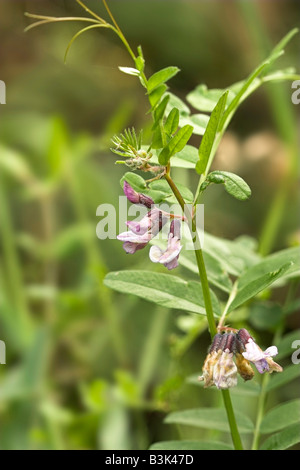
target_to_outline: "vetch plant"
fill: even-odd
[[[151,261],[172,270],[180,264],[199,276],[199,281],[190,281],[170,274],[150,271],[133,271],[110,272],[105,279],[105,284],[119,292],[136,295],[157,304],[205,316],[212,343],[203,366],[203,375],[199,378],[206,388],[213,386],[221,391],[225,412],[221,409],[198,409],[171,413],[165,422],[208,427],[222,431],[230,431],[234,449],[243,450],[241,434],[253,432],[253,449],[259,448],[261,432],[271,434],[262,444],[261,449],[287,448],[299,441],[299,430],[294,417],[289,417],[281,427],[273,416],[284,420],[286,411],[296,406],[294,402],[287,402],[272,410],[264,417],[265,398],[269,390],[287,382],[296,376],[290,365],[282,372],[282,367],[271,359],[280,351],[282,328],[277,328],[274,343],[278,346],[271,346],[263,351],[245,327],[238,329],[227,326],[236,323],[235,314],[241,306],[250,306],[258,294],[276,283],[287,284],[291,279],[299,278],[299,248],[290,248],[263,258],[253,251],[251,244],[238,241],[231,242],[206,234],[202,245],[195,215],[203,193],[216,184],[224,186],[224,190],[239,201],[246,201],[251,195],[251,189],[241,177],[231,172],[210,169],[222,138],[240,105],[264,83],[299,79],[294,69],[274,70],[273,66],[283,53],[287,44],[297,32],[296,28],[286,35],[263,62],[246,78],[225,89],[209,89],[202,83],[188,94],[186,103],[170,92],[167,84],[180,70],[175,66],[167,67],[148,77],[145,70],[145,60],[141,46],[133,51],[104,0],[103,1],[111,23],[89,9],[81,0],[76,0],[90,16],[79,18],[56,18],[27,14],[38,21],[26,29],[37,25],[59,21],[80,21],[90,23],[74,36],[67,47],[66,55],[75,40],[83,33],[96,28],[110,29],[120,38],[133,62],[133,66],[120,66],[120,71],[137,78],[145,91],[145,97],[149,102],[149,115],[152,121],[152,138],[145,143],[141,130],[125,129],[123,133],[112,138],[113,146],[112,151],[123,159],[116,162],[129,168],[120,182],[130,203],[145,206],[149,212],[139,221],[127,221],[129,230],[118,235],[125,251],[131,255],[151,244],[149,255]],[[255,427],[246,416],[234,412],[229,389],[238,387],[238,373],[247,383],[255,374],[251,364],[265,377],[259,390],[257,419]],[[172,171],[174,167],[190,169],[199,175],[197,188],[188,188],[174,181]],[[194,247],[192,257],[183,249],[181,224],[187,224]],[[175,215],[159,209],[157,204],[172,202],[175,198],[183,212]],[[193,443],[157,443],[152,448],[193,448]],[[167,223],[169,228],[168,240],[164,246],[156,244],[155,238]],[[205,444],[200,448],[229,448],[224,442]],[[215,287],[229,298],[223,307],[215,292]],[[192,146],[189,142],[193,135],[201,136],[199,148]],[[290,296],[282,311],[282,321],[290,304]],[[277,381],[269,376],[273,371],[279,372]],[[200,112],[193,115],[188,104]]]

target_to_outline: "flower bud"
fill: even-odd
[[[209,353],[213,352],[218,350],[223,336],[223,335],[219,333],[214,336],[213,341],[209,349]]]
[[[241,347],[241,349],[245,350],[245,347],[249,340],[250,339],[254,340],[253,339],[247,330],[243,328],[244,329],[240,329],[237,334],[237,338]]]
[[[124,181],[124,185],[123,187],[124,193],[127,198],[131,203],[136,204],[141,204],[147,207],[147,208],[151,208],[152,205],[154,205],[154,201],[150,197],[140,193],[136,192],[130,185],[127,181]]]

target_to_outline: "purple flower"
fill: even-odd
[[[131,230],[120,234],[117,237],[117,239],[123,241],[123,247],[126,252],[130,254],[134,254],[138,250],[144,248],[152,238],[156,236],[162,228],[165,223],[166,223],[167,219],[160,210],[154,207],[147,214],[140,222],[127,222],[127,224]]]
[[[158,246],[152,246],[150,250],[149,256],[151,261],[155,263],[161,263],[170,270],[175,268],[178,266],[178,262],[179,254],[182,248],[180,244],[180,221],[173,219],[171,223],[169,235],[167,248],[165,251],[161,250]]]
[[[127,181],[124,181],[124,185],[123,187],[124,193],[127,198],[131,203],[136,204],[141,204],[145,206],[150,209],[153,204],[154,206],[154,201],[150,197],[140,193],[136,192],[130,185]]]
[[[245,346],[246,352],[241,353],[247,361],[253,362],[257,369],[259,373],[263,374],[261,373],[272,371],[270,367],[270,358],[277,355],[278,351],[276,346],[272,346],[268,348],[263,352],[260,347],[250,338]]]

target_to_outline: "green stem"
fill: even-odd
[[[200,245],[200,241],[195,221],[190,213],[185,206],[185,202],[179,190],[170,176],[168,171],[165,176],[165,177],[171,189],[187,218],[195,249],[195,253],[202,289],[207,319],[211,337],[213,338],[217,333],[217,329],[214,317],[208,280],[206,269],[203,257],[203,253]],[[243,450],[243,448],[236,421],[233,409],[229,390],[222,390],[222,395],[224,404],[226,411],[231,433],[233,443],[236,450]]]
[[[134,62],[136,61],[136,57],[131,48],[128,42],[125,37],[116,21],[109,8],[107,4],[106,0],[102,0],[106,10],[112,21],[115,27],[114,30],[119,37],[123,43],[126,49],[132,58]]]
[[[205,169],[205,172],[200,176],[199,180],[194,199],[193,206],[195,207],[196,205],[199,201],[201,186],[207,177],[214,159],[216,152],[220,144],[222,138],[228,126],[230,121],[229,121],[225,127],[224,125],[222,132],[219,133],[214,142],[213,145],[209,159]]]
[[[233,285],[232,289],[229,296],[223,312],[218,324],[218,331],[220,331],[223,326],[224,328],[224,324],[227,313],[230,305],[234,299],[237,293],[237,286],[238,282],[236,281]]]
[[[267,385],[269,381],[270,377],[269,375],[265,374],[262,380],[261,389],[260,396],[259,394],[257,413],[254,433],[252,446],[252,450],[257,450],[258,448],[260,436],[260,428],[261,424],[264,414],[266,400],[267,394]]]
[[[180,192],[172,179],[168,172],[165,177],[172,191],[186,216],[188,225],[193,239],[193,243],[195,248],[195,254],[200,278],[202,287],[204,302],[206,310],[207,319],[211,336],[213,338],[217,332],[216,324],[215,322],[208,281],[206,269],[203,257],[203,253],[201,248],[200,241],[195,221],[192,216],[186,205],[184,200]]]
[[[231,435],[235,450],[243,450],[243,447],[238,429],[231,400],[231,398],[229,390],[222,390],[222,394],[223,400],[227,415],[228,420],[230,427]]]

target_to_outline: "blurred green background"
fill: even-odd
[[[210,340],[203,319],[156,307],[139,299],[108,291],[101,282],[107,272],[126,268],[161,269],[149,264],[147,253],[142,251],[133,256],[126,256],[119,241],[96,239],[96,209],[100,203],[117,203],[122,192],[119,182],[123,172],[109,149],[111,136],[130,126],[147,127],[147,101],[137,80],[120,72],[117,65],[132,66],[129,56],[110,31],[91,31],[79,38],[70,51],[66,66],[63,61],[66,44],[80,27],[79,23],[52,24],[23,33],[30,21],[23,12],[54,16],[86,16],[74,0],[0,0],[0,79],[5,81],[7,89],[6,104],[1,106],[0,137],[0,339],[6,342],[6,365],[0,366],[0,449],[146,449],[153,442],[166,439],[215,437],[215,432],[188,428],[180,431],[162,423],[164,416],[170,410],[219,404],[220,395],[186,384],[185,377],[199,372]],[[133,48],[141,44],[145,55],[147,75],[167,65],[177,65],[182,71],[171,81],[171,91],[182,98],[200,83],[222,88],[244,78],[289,30],[300,25],[299,0],[271,1],[111,0],[110,7]],[[214,168],[238,172],[250,185],[254,194],[247,204],[234,200],[217,187],[205,195],[205,228],[209,233],[232,239],[245,234],[262,241],[262,251],[266,253],[299,243],[299,213],[296,156],[292,149],[299,122],[299,108],[291,103],[291,83],[264,86],[241,107],[222,143]],[[281,66],[299,65],[299,36],[289,44]],[[298,396],[295,385],[283,389],[272,397],[273,403]],[[197,177],[184,170],[177,170],[175,179],[194,186]],[[86,4],[105,16],[101,1],[89,0]],[[255,413],[256,401],[249,397],[246,404],[250,413]],[[287,330],[297,327],[297,316],[288,319]],[[233,395],[236,408],[245,407],[245,400]],[[271,332],[262,330],[257,334],[268,342]],[[285,289],[277,289],[276,300],[284,299]],[[193,137],[193,145],[199,145],[199,138]],[[191,276],[181,268],[183,276]]]

